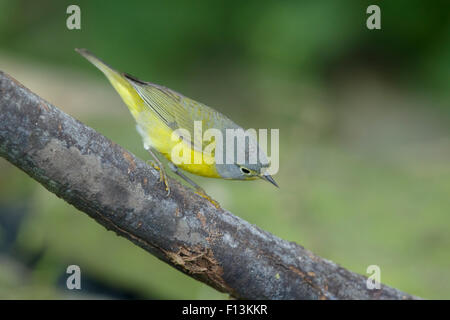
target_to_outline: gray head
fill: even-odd
[[[227,129],[223,135],[224,139],[221,149],[217,140],[215,154],[216,168],[221,177],[227,179],[248,180],[260,178],[269,182],[278,187],[278,186],[272,177],[264,172],[270,165],[266,155],[257,143],[255,136],[241,128],[236,129]]]

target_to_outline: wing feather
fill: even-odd
[[[196,150],[201,152],[204,148],[204,144],[202,135],[202,131],[216,126],[218,124],[216,120],[227,117],[220,114],[216,111],[207,106],[190,99],[170,89],[148,82],[141,81],[129,75],[125,74],[125,76],[130,82],[144,102],[155,115],[167,126],[173,130],[182,128],[189,132],[190,137],[182,137],[185,143],[189,144]],[[201,127],[194,125],[194,121],[201,121]]]

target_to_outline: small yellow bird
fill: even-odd
[[[194,187],[200,193],[210,199],[202,189],[179,170],[179,168],[197,175],[215,178],[245,180],[250,180],[261,178],[273,184],[278,187],[273,178],[264,171],[270,166],[265,155],[257,144],[253,149],[246,144],[244,150],[236,150],[237,154],[244,152],[243,160],[238,161],[239,155],[230,162],[226,155],[219,155],[213,152],[204,152],[207,142],[203,141],[203,137],[198,138],[198,127],[194,126],[194,121],[200,121],[202,130],[217,129],[226,137],[225,130],[230,129],[243,129],[227,117],[215,110],[203,104],[186,97],[181,94],[162,86],[140,80],[128,74],[116,71],[85,49],[74,49],[103,72],[128,107],[137,124],[137,130],[143,139],[144,147],[150,154],[156,163],[155,167],[160,171],[160,178],[164,183],[169,196],[170,187],[162,164],[155,153],[160,153],[169,160],[168,164],[170,169]],[[181,154],[188,154],[190,159],[200,159],[202,160],[184,163],[175,163],[173,156],[173,148],[181,148]],[[188,135],[181,136],[179,140],[173,138],[173,132],[178,129],[187,129]],[[259,155],[256,163],[249,160],[249,153],[256,151]],[[223,139],[223,151],[227,140]]]

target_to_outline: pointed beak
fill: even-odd
[[[260,178],[264,180],[269,182],[278,188],[279,188],[278,184],[275,181],[272,176],[268,175],[261,175]]]

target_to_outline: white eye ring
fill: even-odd
[[[250,170],[246,169],[248,168],[240,167],[240,169],[242,173],[247,175],[250,174]]]

